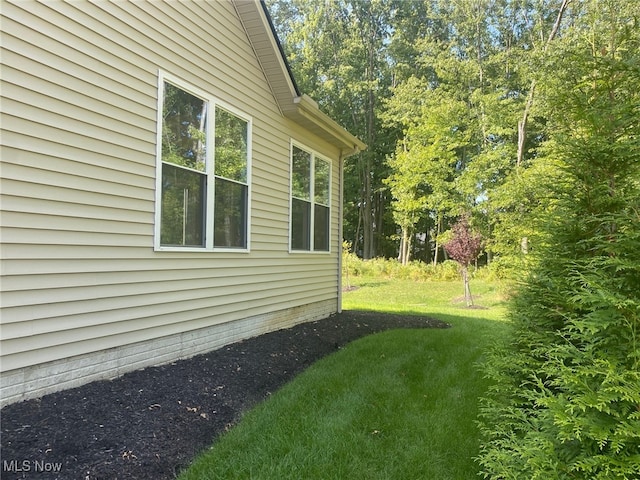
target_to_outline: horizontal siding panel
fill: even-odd
[[[205,54],[200,57],[206,62],[220,63],[220,58],[224,59],[225,68],[221,70],[220,79],[229,87],[222,92],[226,94],[239,92],[230,98],[245,110],[253,110],[258,114],[263,116],[266,111],[272,115],[278,112],[273,97],[260,66],[246,37],[245,32],[237,17],[233,6],[228,2],[188,2],[185,8],[176,9],[164,16],[165,20],[164,25],[168,25],[167,16],[181,18],[182,32],[189,32],[188,40],[194,41],[194,33],[197,32],[195,40]],[[206,55],[211,52],[220,52],[214,57]],[[159,11],[159,5],[154,2],[153,7]],[[191,13],[191,9],[199,11]],[[219,21],[222,17],[227,21]]]
[[[285,247],[288,242],[288,236],[289,232],[287,228],[283,226],[261,225],[255,222],[254,222],[252,226],[256,239],[253,241],[262,243],[269,242],[276,242]]]
[[[89,285],[76,285],[72,288],[50,284],[45,288],[34,288],[29,291],[30,296],[29,309],[35,305],[49,305],[88,300],[134,297],[155,294],[177,295],[181,298],[192,296],[197,299],[199,294],[204,298],[213,298],[236,294],[244,296],[249,294],[261,296],[260,292],[276,290],[280,288],[288,289],[305,285],[319,286],[334,279],[335,273],[328,270],[323,265],[322,269],[293,269],[275,273],[266,269],[253,275],[251,283],[247,283],[247,276],[240,276],[238,272],[234,272],[235,276],[228,275],[224,276],[216,276],[188,278],[193,276],[190,271],[187,278],[177,278],[174,273],[164,281],[149,281],[137,283],[119,281],[114,277],[111,283],[96,283],[96,279],[101,277],[95,276]],[[20,307],[25,304],[24,291],[2,291],[2,300],[3,308]],[[44,315],[40,317],[34,313],[32,317],[9,315],[4,320],[8,323],[29,319],[48,318],[51,312],[43,311]],[[171,301],[159,297],[163,304]],[[160,303],[153,299],[149,303]]]
[[[75,209],[93,208],[97,207],[105,211],[110,210],[116,218],[124,218],[134,221],[130,214],[138,216],[141,212],[147,215],[153,212],[153,203],[149,200],[142,200],[112,195],[105,193],[99,193],[67,189],[60,187],[6,179],[1,179],[0,184],[0,189],[3,193],[2,202],[10,198],[18,199],[15,203],[22,204],[22,202],[39,203],[52,202],[52,204],[42,208],[44,213],[59,205],[63,208],[72,207],[74,211],[82,211]],[[16,209],[26,209],[26,207],[16,207]]]
[[[102,142],[107,145],[113,144],[130,149],[129,155],[136,151],[151,154],[155,154],[155,134],[145,131],[143,137],[137,137],[122,133],[116,130],[124,130],[121,122],[115,121],[108,123],[106,116],[101,124],[91,124],[98,116],[89,112],[84,112],[83,116],[76,118],[72,118],[49,110],[49,106],[38,107],[13,100],[8,98],[3,98],[3,111],[5,115],[3,123],[10,131],[13,122],[18,118],[30,122],[37,128],[44,126],[56,129],[59,142],[66,142],[71,145],[75,145],[75,138],[79,136],[91,138],[93,142]],[[85,115],[86,121],[80,120]],[[70,114],[73,108],[69,106]]]
[[[80,235],[84,233],[116,234],[127,235],[143,235],[148,236],[153,234],[151,217],[148,222],[133,222],[129,221],[97,219],[79,216],[73,217],[56,214],[44,216],[34,213],[10,212],[5,209],[2,216],[2,227],[8,229],[26,229],[31,228],[37,231],[41,230],[43,235],[48,235],[47,231],[55,231],[70,232]],[[3,237],[4,242],[11,243],[11,233],[7,237]]]
[[[162,315],[169,311],[173,312],[210,307],[222,309],[226,306],[252,303],[269,304],[280,295],[295,296],[312,290],[321,291],[324,286],[330,288],[331,274],[310,279],[289,279],[285,281],[269,281],[247,285],[240,284],[211,287],[195,286],[190,290],[184,290],[182,285],[179,290],[165,290],[160,288],[153,292],[144,294],[133,294],[127,290],[127,286],[121,286],[118,293],[112,297],[104,297],[103,291],[110,291],[99,287],[87,288],[85,292],[78,291],[77,298],[70,298],[66,301],[59,301],[74,291],[60,292],[51,291],[49,302],[23,306],[11,307],[13,297],[9,292],[2,295],[5,320],[2,325],[2,340],[71,328],[114,324],[124,319],[129,320],[139,318],[130,311],[147,312],[147,315]],[[65,319],[74,317],[75,321],[65,326]],[[47,298],[46,292],[39,292],[39,298]]]
[[[150,181],[147,179],[155,179],[156,172],[155,165],[155,157],[148,154],[133,154],[129,151],[127,157],[118,157],[110,154],[117,153],[117,147],[112,146],[102,151],[96,151],[71,145],[50,141],[44,138],[14,132],[6,129],[15,126],[5,124],[2,139],[2,163],[35,163],[39,166],[46,166],[52,162],[65,160],[75,162],[71,168],[75,171],[80,168],[95,167],[114,171],[108,174],[112,176],[118,171],[119,182],[137,184],[142,181]],[[102,177],[108,173],[99,171]],[[139,178],[146,176],[146,180]],[[85,141],[81,138],[81,142]]]
[[[0,325],[3,357],[26,351],[43,349],[51,345],[71,344],[124,333],[133,333],[143,330],[163,329],[159,336],[175,333],[175,331],[168,331],[176,326],[175,318],[181,315],[185,316],[181,322],[187,331],[222,322],[229,321],[272,311],[274,307],[281,305],[295,306],[330,299],[336,295],[331,288],[312,295],[307,291],[293,287],[284,294],[282,289],[274,296],[257,297],[249,296],[243,301],[230,301],[214,305],[205,299],[171,302],[176,310],[167,313],[162,304],[144,305],[91,313],[72,314],[53,318],[48,322],[27,321]],[[107,315],[118,320],[107,322],[103,321]],[[29,343],[22,340],[24,336],[29,336]],[[245,305],[242,309],[238,309],[239,304]],[[125,343],[133,343],[133,339]]]
[[[32,45],[30,58],[38,58],[43,51],[54,55],[65,63],[75,63],[81,72],[93,71],[102,73],[105,78],[109,78],[114,85],[114,90],[120,90],[124,86],[128,86],[138,91],[150,90],[150,83],[143,78],[150,73],[149,69],[145,70],[141,67],[146,61],[144,57],[138,57],[138,62],[128,64],[126,69],[121,68],[126,64],[110,51],[97,47],[85,39],[71,32],[85,30],[81,24],[74,22],[72,29],[66,29],[51,23],[48,19],[55,14],[45,3],[29,2],[21,2],[14,4],[4,1],[3,6],[3,32],[15,38],[27,40]],[[85,38],[96,39],[95,35],[90,31]],[[75,69],[68,69],[69,73],[73,75]],[[25,31],[29,32],[28,36],[24,35]],[[13,50],[10,43],[8,48]],[[84,78],[83,74],[78,78]]]
[[[63,289],[99,287],[109,291],[111,295],[116,296],[121,295],[125,292],[145,292],[147,287],[151,291],[162,291],[175,282],[196,282],[200,285],[204,282],[219,282],[223,285],[243,279],[244,283],[249,276],[258,283],[280,280],[290,278],[308,278],[310,266],[299,262],[291,262],[285,263],[281,261],[276,273],[271,265],[239,266],[228,266],[219,269],[201,268],[163,270],[155,271],[151,274],[147,271],[86,272],[60,274],[56,273],[33,275],[16,275],[12,277],[8,288],[2,288],[5,293],[13,291],[18,292],[24,289],[28,289],[33,292],[52,289],[52,293],[44,295],[58,296]],[[315,266],[314,269],[329,268],[324,262]],[[18,301],[14,305],[20,305]],[[336,273],[331,269],[332,274]]]
[[[49,11],[46,15],[47,20],[54,18],[60,23],[74,22],[79,36],[98,52],[107,52],[110,56],[105,60],[111,60],[110,64],[118,65],[127,64],[133,64],[147,71],[153,71],[155,66],[148,56],[144,54],[140,59],[140,53],[131,49],[132,40],[141,45],[154,44],[154,39],[144,35],[143,31],[137,30],[116,16],[111,15],[93,3],[87,2],[51,2],[46,5]]]
[[[182,24],[176,22],[182,17],[178,14],[168,16],[170,23],[161,23],[150,14],[156,9],[153,3],[141,3],[123,4],[116,2],[104,2],[96,5],[112,16],[117,17],[127,24],[135,29],[130,38],[139,41],[142,49],[147,49],[147,45],[168,34],[167,29],[171,28],[176,38],[171,40],[171,48],[156,43],[155,48],[147,52],[147,58],[152,59],[161,67],[210,92],[221,99],[231,103],[244,110],[257,108],[274,110],[272,98],[255,59],[252,63],[252,68],[248,68],[246,62],[249,45],[245,37],[241,43],[236,44],[243,34],[237,19],[226,17],[228,24],[238,24],[233,35],[225,36],[225,22],[219,17],[213,22],[214,26],[200,37],[191,34],[187,41],[182,33],[191,32],[194,23]],[[204,43],[208,37],[217,40],[212,46]],[[171,3],[162,3],[162,8],[167,10],[173,8]],[[217,69],[208,69],[203,66],[218,65]],[[142,34],[148,39],[147,43],[141,38]],[[184,65],[190,65],[186,71]],[[249,97],[245,92],[252,92]]]
[[[17,58],[12,63],[16,68],[21,69],[19,58],[23,56],[31,60],[28,64],[22,65],[23,70],[28,65],[41,75],[51,72],[56,76],[62,78],[70,78],[71,81],[79,84],[80,92],[95,88],[99,91],[109,92],[112,99],[109,104],[119,105],[118,96],[126,101],[131,100],[140,103],[140,92],[150,99],[157,98],[157,88],[152,82],[154,76],[152,72],[148,72],[148,82],[143,82],[133,77],[123,79],[128,82],[121,84],[115,79],[121,76],[116,75],[114,71],[103,65],[83,62],[84,58],[77,59],[79,63],[72,61],[70,57],[64,56],[64,52],[59,54],[42,49],[38,46],[28,42],[23,38],[31,39],[31,31],[17,32],[18,38],[14,37],[3,30],[3,62],[6,51],[14,54],[10,58]],[[45,39],[45,43],[55,45],[55,41]],[[12,23],[3,21],[3,29],[6,23]]]
[[[259,248],[263,251],[267,252],[271,252],[282,255],[288,252],[288,236],[266,236],[262,236],[258,242],[256,239],[254,247],[255,249]]]
[[[65,273],[76,271],[87,271],[87,261],[91,262],[91,271],[128,271],[139,269],[154,271],[175,267],[194,268],[211,268],[206,265],[217,265],[220,269],[229,264],[228,256],[232,256],[234,265],[239,267],[248,266],[278,268],[290,261],[303,263],[312,266],[316,260],[322,265],[335,257],[335,247],[331,255],[324,252],[288,253],[288,249],[272,250],[253,250],[249,253],[232,254],[219,250],[212,252],[181,252],[177,251],[153,252],[151,244],[146,248],[137,248],[123,245],[103,248],[99,249],[89,245],[56,245],[49,249],[44,250],[42,245],[4,243],[2,247],[3,271],[5,275],[13,275],[22,273],[21,266],[30,274]]]
[[[19,197],[11,195],[2,195],[2,222],[12,226],[19,226],[27,223],[31,225],[36,223],[48,222],[48,216],[63,215],[72,218],[74,222],[78,219],[88,219],[101,222],[110,222],[114,221],[146,225],[153,225],[153,212],[149,210],[124,210],[116,208],[104,207],[100,205],[88,205],[76,203],[59,202],[50,200],[43,201],[37,198],[29,197]],[[27,216],[23,221],[8,220],[12,215],[18,213],[37,216],[37,222],[34,217]]]
[[[139,234],[128,233],[124,234],[112,232],[93,232],[66,230],[68,231],[38,228],[19,228],[3,227],[2,238],[3,243],[16,244],[22,241],[27,242],[32,246],[47,245],[52,247],[59,245],[67,247],[88,246],[92,248],[99,247],[119,247],[123,245],[127,245],[127,247],[136,247],[151,248],[153,231],[150,227],[145,234]]]
[[[270,227],[277,226],[288,229],[289,211],[289,201],[287,197],[286,203],[281,200],[283,199],[275,199],[265,196],[258,198],[254,194],[252,209],[252,216],[253,224],[259,226],[266,226]],[[282,221],[286,223],[286,225],[282,225]]]
[[[289,158],[288,154],[284,155],[279,158],[272,158],[263,156],[257,157],[254,153],[253,162],[252,176],[254,180],[261,179],[264,186],[280,185],[284,187],[288,190],[289,184],[289,173],[290,169],[284,167],[288,167]],[[282,194],[282,191],[274,192],[272,187],[266,191],[275,194]],[[287,164],[283,164],[285,160]]]
[[[153,117],[155,110],[147,108],[141,109],[135,108],[141,104],[124,100],[118,104],[110,103],[114,100],[111,92],[111,98],[105,95],[101,98],[95,95],[95,89],[86,90],[86,83],[78,82],[77,90],[67,82],[74,81],[73,77],[54,71],[41,64],[32,65],[36,72],[25,69],[27,65],[20,63],[16,54],[8,53],[15,58],[16,67],[9,66],[6,57],[3,53],[3,96],[14,99],[37,106],[46,104],[48,108],[70,116],[73,107],[81,111],[86,110],[95,114],[97,119],[95,124],[100,125],[104,123],[104,118],[113,119],[123,124],[126,118],[126,125],[131,126],[124,132],[130,135],[141,129],[140,135],[146,135],[149,131],[155,135],[156,123]],[[57,84],[54,78],[56,74],[60,76]],[[53,107],[57,104],[58,108]]]
[[[10,243],[3,241],[2,249],[3,267],[4,275],[9,275],[13,272],[21,272],[21,268],[30,273],[48,273],[57,271],[63,273],[73,268],[77,271],[82,271],[90,263],[92,271],[102,263],[102,268],[110,269],[108,263],[113,263],[113,269],[121,270],[116,262],[129,263],[133,260],[144,258],[144,252],[139,248],[134,248],[127,246],[116,246],[98,249],[94,246],[76,245],[56,245],[49,248],[43,248],[46,246],[27,243],[29,239],[25,239],[24,243]],[[34,266],[29,260],[34,260],[42,265],[35,272],[30,268]],[[137,268],[149,268],[149,265],[140,264]],[[152,246],[150,245],[143,250],[151,252]],[[146,260],[151,264],[154,260],[149,256]]]
[[[120,86],[109,78],[102,76],[98,73],[38,50],[24,40],[12,38],[8,35],[3,35],[3,78],[11,79],[15,74],[18,82],[24,82],[25,88],[31,88],[38,92],[41,83],[50,83],[51,95],[61,91],[68,90],[75,93],[76,97],[88,99],[90,105],[96,102],[103,105],[106,110],[123,109],[133,116],[134,121],[138,120],[147,122],[155,120],[156,103],[152,101],[157,95],[157,89],[148,91],[148,98],[142,97],[142,102],[138,92],[126,86]],[[37,59],[26,56],[29,50],[39,51]]]
[[[125,247],[97,249],[89,246],[59,246],[44,252],[41,246],[24,245],[7,243],[2,246],[3,269],[4,275],[13,275],[25,273],[32,274],[67,273],[87,271],[87,267],[97,272],[144,270],[152,272],[174,268],[181,269],[224,268],[230,264],[229,257],[235,267],[267,267],[276,270],[289,262],[297,262],[312,265],[314,260],[324,263],[333,256],[325,253],[313,254],[295,254],[285,255],[281,252],[251,250],[251,253],[231,254],[220,251],[214,252],[178,252],[174,251],[154,252],[150,249],[138,249]]]
[[[267,313],[274,310],[248,308],[240,314],[232,311],[233,315],[221,316],[217,323],[211,321],[211,317],[202,318],[192,321],[184,321],[177,325],[171,324],[166,326],[139,330],[76,342],[72,344],[75,355],[82,355],[106,349],[147,341],[151,338],[158,338],[208,327],[218,324],[227,323]],[[43,348],[2,356],[2,371],[9,371],[25,367],[34,363],[40,363],[51,362],[69,355],[70,344],[42,344]],[[318,300],[315,296],[301,299],[306,302],[299,304],[304,305],[316,301],[320,302],[327,299]],[[264,328],[256,327],[256,334],[263,333]],[[299,305],[295,303],[286,308],[292,308]],[[122,370],[128,372],[128,368]]]
[[[137,185],[125,185],[120,183],[103,180],[98,177],[85,177],[77,175],[72,171],[54,171],[35,168],[19,163],[2,162],[2,174],[4,179],[18,181],[24,177],[30,181],[23,184],[40,185],[63,189],[71,192],[72,197],[74,192],[84,192],[96,194],[104,194],[115,197],[114,192],[118,192],[118,196],[133,200],[139,200],[154,201],[154,194],[152,189],[153,179],[146,179],[147,188]],[[36,195],[38,191],[29,193]]]
[[[334,276],[327,274],[317,277],[317,281],[281,282],[258,283],[249,290],[237,287],[229,294],[231,286],[214,288],[194,288],[192,292],[178,291],[140,295],[133,295],[104,298],[75,300],[73,306],[66,302],[55,302],[15,307],[3,307],[5,319],[1,325],[2,341],[68,329],[84,328],[122,324],[119,328],[139,329],[138,320],[145,317],[163,317],[167,323],[176,323],[180,312],[207,310],[207,317],[236,312],[240,314],[249,308],[265,307],[271,308],[283,302],[301,302],[304,297],[315,298],[324,294],[331,298],[335,297]],[[4,293],[3,301],[11,302],[11,294]],[[126,293],[126,285],[120,288],[120,294]],[[31,341],[23,346],[31,349]],[[10,352],[2,346],[4,354]]]
[[[75,148],[92,151],[96,153],[105,152],[106,156],[126,159],[130,158],[135,159],[139,158],[143,155],[147,158],[155,157],[155,150],[151,151],[152,143],[147,144],[142,151],[133,151],[121,145],[111,143],[109,139],[102,141],[80,133],[67,130],[62,130],[54,125],[50,126],[42,123],[28,121],[17,116],[12,116],[5,113],[2,120],[3,126],[3,137],[9,132],[25,136],[25,141],[29,138],[36,132],[38,137],[42,140],[50,142],[53,144],[59,144],[65,141],[70,141],[70,147]],[[28,152],[28,145],[23,151]]]
[[[7,178],[21,178],[22,171],[17,172],[9,165],[13,164],[21,169],[28,168],[33,169],[33,180],[38,181],[43,174],[47,179],[60,174],[71,175],[75,178],[79,178],[80,183],[86,181],[93,182],[97,179],[101,182],[109,184],[117,184],[119,191],[121,185],[132,187],[136,192],[140,192],[141,185],[148,190],[154,189],[155,181],[155,169],[148,168],[145,173],[152,175],[136,175],[125,170],[113,168],[108,159],[102,158],[97,154],[86,154],[91,160],[83,163],[80,158],[72,160],[62,159],[44,154],[38,154],[6,146],[2,149],[3,159],[3,175]],[[105,191],[114,191],[113,185]],[[126,168],[128,162],[124,161],[121,164]]]

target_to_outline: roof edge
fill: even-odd
[[[293,74],[290,64],[288,60],[281,41],[280,40],[276,30],[271,16],[264,0],[259,0],[264,14],[266,18],[271,31],[274,38],[282,59],[286,68],[289,78],[291,81],[297,95],[300,96],[301,92]]]

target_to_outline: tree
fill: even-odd
[[[430,88],[427,81],[412,76],[394,89],[394,95],[386,101],[387,109],[383,118],[390,125],[400,127],[404,133],[403,139],[397,143],[395,154],[387,162],[392,172],[385,182],[389,187],[392,195],[392,207],[395,219],[402,229],[401,253],[400,258],[408,262],[409,254],[408,245],[415,226],[421,218],[427,217],[432,213],[435,218],[435,237],[442,232],[443,217],[458,206],[458,198],[455,191],[455,180],[459,174],[460,156],[467,144],[467,109],[465,103],[451,97],[445,89]],[[437,261],[438,244],[436,239],[434,250],[434,265]]]
[[[495,386],[483,406],[483,430],[486,436],[480,460],[486,478],[531,478],[605,480],[640,478],[640,261],[640,66],[640,35],[637,1],[585,1],[586,9],[560,43],[555,41],[546,66],[546,76],[539,84],[540,105],[548,109],[549,135],[538,161],[559,163],[563,175],[556,178],[555,204],[548,206],[548,214],[542,229],[546,234],[546,244],[532,254],[535,261],[512,303],[509,315],[516,329],[508,344],[496,350],[485,367]]]
[[[412,240],[415,232],[415,227],[426,208],[426,195],[423,177],[424,162],[422,156],[417,154],[415,150],[410,151],[406,148],[396,153],[387,161],[393,172],[385,181],[389,188],[393,197],[392,204],[394,221],[401,227],[401,235],[399,261],[405,266],[410,260]]]
[[[411,138],[422,124],[424,146],[429,142],[437,149],[442,149],[442,143],[435,140],[434,130],[447,130],[459,137],[446,143],[452,147],[446,155],[453,166],[450,174],[432,176],[426,209],[421,218],[433,218],[434,230],[432,237],[435,263],[440,245],[437,239],[449,217],[464,211],[473,211],[489,240],[493,237],[502,238],[501,205],[494,200],[493,191],[504,183],[515,163],[517,136],[516,126],[528,85],[521,75],[527,46],[534,23],[527,17],[533,13],[530,5],[518,2],[490,0],[446,2],[434,0],[425,2],[405,2],[396,19],[409,33],[394,33],[389,50],[403,53],[415,64],[412,75],[406,65],[396,58],[399,82],[391,91],[393,95],[387,102],[387,116],[393,116],[402,124],[402,133],[396,151],[411,151],[415,142]],[[411,130],[402,123],[407,121],[414,124]],[[537,17],[546,18],[546,12],[540,11]],[[489,241],[485,244],[492,248],[497,242]],[[438,114],[447,109],[450,115]],[[397,175],[392,166],[391,176]],[[443,163],[445,156],[438,155]],[[425,172],[435,170],[425,167]],[[408,15],[411,9],[416,15]]]
[[[396,142],[388,137],[394,134],[382,126],[379,118],[382,108],[381,99],[386,97],[392,81],[386,45],[389,41],[391,19],[395,11],[390,0],[341,0],[327,1],[289,0],[268,0],[269,8],[293,71],[302,91],[315,99],[323,110],[339,123],[368,144],[367,150],[347,159],[345,165],[345,236],[352,238],[353,249],[367,259],[377,255],[378,240],[384,229],[385,198],[382,181],[387,175],[384,159],[393,149]]]
[[[471,263],[476,260],[482,249],[482,236],[478,233],[473,231],[469,223],[469,217],[464,214],[452,228],[452,237],[449,241],[445,243],[444,247],[451,258],[458,262],[460,265],[464,288],[465,301],[467,306],[473,306],[473,301],[472,296],[470,291],[468,270]]]
[[[516,165],[519,166],[523,163],[525,150],[526,136],[526,130],[533,103],[537,83],[535,77],[531,82],[524,108],[522,119],[518,123],[518,144]],[[552,28],[546,39],[542,48],[542,54],[546,53],[551,43],[556,36],[560,28],[564,14],[571,0],[562,0],[561,4],[558,8],[557,16]]]
[[[535,165],[540,145],[545,141],[548,112],[538,91],[548,70],[543,69],[554,43],[563,39],[564,33],[579,17],[584,2],[565,0],[518,1],[514,0],[330,0],[266,0],[301,90],[315,98],[322,109],[369,145],[366,151],[345,160],[344,234],[358,254],[366,258],[378,255],[392,256],[398,247],[396,223],[407,239],[409,224],[420,225],[437,262],[440,246],[436,239],[452,218],[464,211],[471,211],[486,240],[488,261],[493,254],[523,260],[523,251],[537,248],[538,232],[533,230],[529,217],[535,215],[547,192],[540,182],[531,183],[545,168],[526,171]],[[459,145],[446,153],[454,164],[453,173],[417,183],[418,189],[405,188],[403,177],[404,160],[395,164],[387,160],[395,155],[426,158],[425,149],[435,134],[433,120],[440,111],[450,110],[440,131],[453,126]],[[426,196],[427,206],[422,210],[396,197],[391,185],[395,183],[406,198]],[[402,204],[416,213],[408,215],[397,210]],[[399,250],[407,251],[405,241]],[[437,183],[443,178],[446,186]]]

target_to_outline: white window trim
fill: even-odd
[[[252,117],[232,106],[220,100],[203,90],[196,87],[176,76],[160,70],[158,73],[156,135],[156,172],[155,195],[154,234],[154,251],[163,252],[199,252],[250,253],[251,241],[252,183],[252,161],[253,157],[252,148],[253,121]],[[208,115],[215,111],[218,106],[246,121],[248,126],[247,137],[247,201],[246,248],[238,248],[214,247],[214,220],[215,216],[214,205],[215,173],[214,169],[215,135],[215,115],[208,118],[206,130],[207,141],[206,164],[206,189],[207,193],[205,201],[205,247],[195,247],[165,246],[161,244],[162,165],[162,117],[164,102],[164,85],[165,81],[170,83],[208,102]],[[229,179],[225,180],[244,185],[244,183]]]
[[[333,191],[333,162],[325,156],[320,154],[314,149],[309,147],[304,144],[292,139],[290,142],[289,155],[289,232],[288,236],[289,254],[314,255],[330,255],[332,252],[332,217],[333,209],[332,205]],[[329,197],[328,201],[329,215],[329,250],[314,250],[314,230],[310,232],[310,250],[301,250],[293,249],[291,243],[291,238],[293,226],[293,220],[292,216],[293,210],[293,150],[294,146],[310,154],[311,155],[312,163],[310,170],[310,197],[311,201],[310,224],[315,229],[315,172],[315,166],[316,158],[329,164]]]

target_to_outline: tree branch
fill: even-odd
[[[522,118],[518,123],[518,144],[516,165],[519,166],[522,164],[524,157],[524,150],[526,139],[526,130],[531,107],[532,109],[535,94],[536,84],[536,80],[533,78],[529,91]],[[563,0],[558,13],[556,20],[543,48],[543,53],[546,53],[548,47],[557,34],[564,14],[571,0]]]

